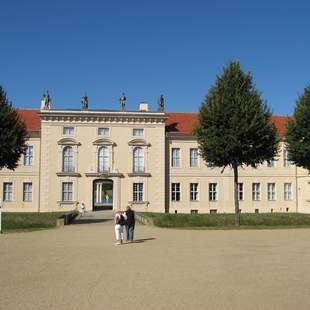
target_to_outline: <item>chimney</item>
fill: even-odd
[[[148,112],[148,103],[146,102],[141,102],[139,105],[139,111],[142,112]]]

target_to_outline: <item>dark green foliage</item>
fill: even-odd
[[[251,74],[242,72],[239,62],[230,62],[224,70],[223,74],[217,78],[216,82],[211,88],[206,96],[204,101],[200,107],[199,120],[198,124],[194,131],[197,137],[201,156],[210,167],[221,167],[224,169],[228,166],[233,168],[234,176],[235,224],[240,225],[239,204],[237,196],[238,172],[238,167],[243,166],[250,166],[255,167],[255,165],[274,158],[277,154],[278,150],[279,140],[275,126],[271,121],[271,114],[269,110],[262,100],[260,94],[254,87]]]
[[[3,216],[3,220],[2,227],[4,231],[15,230],[31,230],[51,228],[56,226],[56,222],[57,218],[64,214],[63,212],[43,213],[9,213],[5,212],[2,216]]]
[[[211,229],[219,228],[220,229],[229,229],[235,226],[234,220],[236,215],[232,214],[180,214],[144,213],[144,217],[150,217],[155,226],[161,227],[172,228]],[[310,227],[310,214],[290,213],[263,213],[259,214],[241,213],[241,228],[267,228]]]
[[[215,85],[210,90],[201,106],[199,116],[199,124],[195,131],[200,147],[200,154],[211,167],[218,167],[250,165],[254,167],[257,164],[273,158],[277,154],[278,148],[278,142],[277,131],[275,127],[271,122],[271,114],[267,107],[263,102],[259,93],[254,87],[251,74],[242,72],[239,62],[231,62],[224,70],[223,74],[217,78]]]
[[[289,120],[287,124],[286,140],[288,148],[289,154],[289,159],[295,164],[300,167],[310,170],[310,85],[304,89],[304,93],[297,99],[294,114],[294,118]]]
[[[25,143],[27,136],[27,132],[26,128],[24,124],[19,118],[16,109],[9,103],[5,92],[0,85],[0,169],[5,167],[12,170],[16,168],[18,161],[20,157],[24,151]]]

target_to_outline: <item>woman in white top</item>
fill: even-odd
[[[117,210],[115,214],[114,220],[115,224],[115,229],[116,245],[120,245],[123,244],[123,226],[122,219],[123,215],[122,215],[120,210]]]

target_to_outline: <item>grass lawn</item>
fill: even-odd
[[[169,228],[212,229],[235,229],[234,220],[234,214],[173,214],[151,213],[145,213],[142,215],[151,220],[155,226]],[[241,214],[240,228],[246,229],[247,228],[253,228],[257,229],[262,228],[283,228],[310,227],[310,214],[290,213],[262,213],[260,214],[246,213]]]
[[[46,229],[55,227],[57,218],[63,214],[63,212],[43,213],[18,213],[2,212],[2,229],[4,232],[11,231],[24,231],[31,230]]]

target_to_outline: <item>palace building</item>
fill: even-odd
[[[222,174],[220,168],[212,169],[207,166],[199,155],[197,142],[192,133],[192,126],[197,120],[197,113],[163,112],[163,109],[156,112],[149,112],[147,104],[140,104],[139,111],[125,111],[124,106],[120,111],[112,110],[89,110],[88,104],[81,109],[56,110],[43,105],[40,110],[30,109],[19,109],[18,113],[25,123],[29,132],[29,136],[25,153],[21,158],[18,167],[13,171],[5,169],[0,170],[0,195],[3,201],[3,210],[10,212],[45,212],[71,210],[75,208],[78,202],[84,202],[87,210],[114,209],[124,209],[130,202],[137,211],[181,213],[234,213],[233,188],[233,172],[227,167]],[[239,169],[239,199],[241,212],[310,212],[310,178],[307,171],[289,163],[287,151],[283,142],[278,157],[255,168],[248,167]],[[281,137],[283,136],[287,117],[283,116],[272,116]]]

